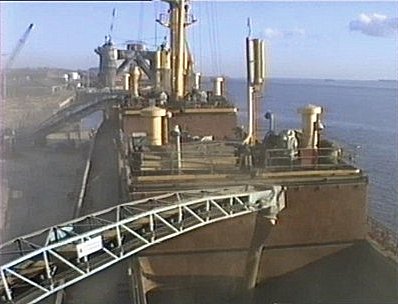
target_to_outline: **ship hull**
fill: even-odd
[[[362,299],[398,299],[398,295],[394,293],[397,280],[394,274],[396,267],[372,248],[366,240],[367,180],[359,175],[355,176],[307,179],[301,178],[263,179],[263,183],[284,185],[286,189],[286,207],[278,216],[278,220],[274,225],[260,214],[252,214],[208,225],[157,245],[141,253],[126,264],[126,268],[132,268],[134,276],[129,276],[130,284],[129,290],[135,290],[134,286],[139,286],[140,297],[145,299],[149,303],[163,303],[165,298],[174,303],[272,303],[278,301],[296,302],[295,299],[312,299],[316,301],[343,301],[348,299],[362,303]],[[155,183],[163,191],[177,191],[178,186],[202,186],[206,184],[199,180],[188,183],[176,183],[167,178],[168,182],[163,187],[160,180]],[[377,290],[368,289],[374,279],[374,274],[383,286]],[[97,136],[111,139],[113,132],[100,132]],[[230,179],[229,183],[234,185],[240,181]],[[242,175],[240,184],[248,184]],[[106,151],[101,150],[104,159],[100,162],[105,162]],[[336,290],[342,290],[339,294],[340,298],[336,297]],[[254,183],[259,184],[260,177]],[[106,121],[103,127],[110,121]]]
[[[237,296],[246,293],[252,286],[266,284],[271,280],[299,270],[320,260],[363,242],[366,237],[366,195],[367,183],[363,181],[356,183],[342,181],[331,185],[319,183],[287,187],[286,207],[279,215],[275,226],[260,214],[253,214],[210,225],[151,248],[142,253],[138,259],[144,292],[155,298],[157,293],[178,289],[193,289],[210,284],[217,287],[220,294]]]
[[[134,279],[139,282],[143,298],[148,298],[150,303],[161,303],[162,299],[172,297],[176,303],[214,303],[231,302],[235,300],[245,303],[254,301],[256,287],[261,286],[266,289],[269,284],[276,280],[307,269],[332,257],[366,244],[367,228],[367,179],[359,170],[325,171],[315,169],[314,171],[290,172],[275,174],[269,172],[252,176],[239,175],[235,177],[231,175],[193,176],[144,176],[135,178],[133,196],[139,198],[141,193],[155,193],[160,190],[166,192],[183,190],[190,188],[223,187],[246,184],[262,185],[267,184],[277,184],[286,187],[286,208],[279,213],[275,224],[260,214],[253,214],[209,225],[151,248],[141,253],[132,263],[134,272],[140,275]],[[355,290],[355,274],[351,274],[350,283]],[[319,300],[329,300],[326,286],[325,293]],[[129,134],[136,129],[131,124]],[[133,121],[124,116],[124,122]],[[212,290],[208,295],[204,290]],[[249,295],[252,299],[243,298]],[[129,129],[125,123],[124,128]],[[350,277],[349,271],[346,276]]]

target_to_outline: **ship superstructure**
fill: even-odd
[[[227,98],[224,77],[213,77],[213,90],[202,90],[199,74],[194,71],[193,57],[185,40],[184,30],[194,19],[189,13],[189,3],[185,1],[169,1],[169,18],[161,17],[159,21],[170,28],[170,49],[161,46],[152,56],[152,77],[141,68],[139,61],[131,69],[129,86],[124,87],[132,91],[131,98],[123,105],[115,109],[114,116],[120,123],[120,167],[122,190],[126,198],[135,199],[174,191],[245,185],[257,186],[272,185],[282,186],[286,191],[286,208],[271,220],[259,215],[253,215],[204,228],[192,235],[186,235],[144,251],[135,263],[144,295],[159,290],[179,287],[171,278],[190,281],[192,277],[215,277],[226,274],[234,278],[229,286],[223,286],[230,292],[253,288],[256,284],[292,271],[326,256],[339,251],[366,238],[367,178],[362,171],[351,164],[344,150],[323,136],[323,109],[315,105],[305,105],[297,111],[303,123],[300,128],[288,130],[275,131],[273,113],[266,114],[270,126],[266,134],[260,134],[262,93],[265,82],[265,41],[247,36],[246,41],[247,79],[247,128],[237,128],[238,109]],[[137,75],[144,75],[151,81],[142,82],[146,87],[139,85]],[[217,259],[226,259],[227,263],[216,263]]]

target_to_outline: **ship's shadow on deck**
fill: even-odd
[[[93,151],[93,156],[91,160],[91,171],[88,179],[86,196],[81,210],[79,215],[89,214],[93,212],[108,208],[113,206],[119,202],[119,180],[117,150],[115,140],[118,134],[117,132],[118,128],[112,120],[106,120],[101,125],[97,132],[96,139]]]
[[[258,303],[350,303],[356,304],[369,303],[398,303],[398,266],[378,253],[370,244],[364,241],[315,262],[295,271],[259,284],[253,292],[248,293],[232,294],[228,290],[233,286],[238,286],[240,279],[228,277],[170,277],[156,279],[164,282],[166,288],[152,290],[148,294],[148,304],[164,303],[164,299],[168,299],[168,303]]]

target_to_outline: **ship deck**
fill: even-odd
[[[267,184],[279,184],[287,186],[296,186],[317,183],[321,184],[346,183],[367,183],[367,177],[362,171],[346,161],[336,162],[329,161],[328,157],[319,157],[316,162],[302,166],[300,157],[290,162],[285,159],[275,164],[275,158],[268,158],[268,164],[260,168],[247,169],[241,166],[242,160],[236,153],[237,142],[227,141],[195,142],[182,143],[180,168],[178,167],[177,153],[174,144],[158,147],[151,147],[143,151],[133,152],[123,155],[131,176],[130,185],[130,193],[133,197],[140,194],[150,195],[170,191],[196,189],[218,186],[234,186],[244,184],[258,185]],[[278,157],[278,161],[282,158]]]

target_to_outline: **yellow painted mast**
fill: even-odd
[[[185,32],[187,0],[162,0],[168,3],[170,7],[169,11],[170,12],[168,25],[164,24],[165,26],[169,27],[170,31],[171,66],[171,84],[172,98],[176,100],[181,100],[184,96],[184,69],[185,47]]]

